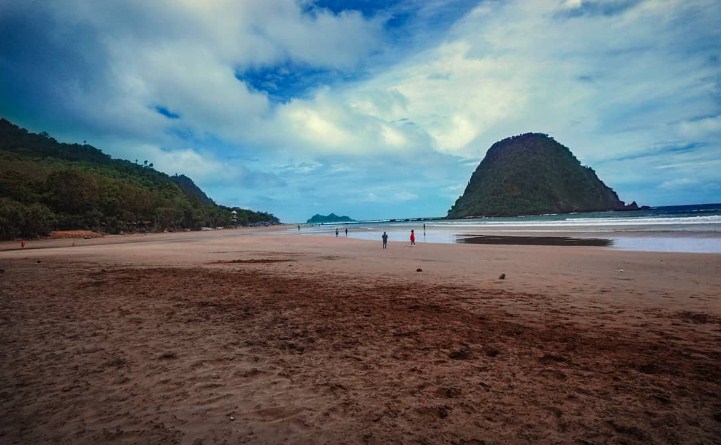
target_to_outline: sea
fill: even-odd
[[[301,229],[289,230],[309,235],[334,236],[338,228],[339,237],[346,237],[345,229],[349,238],[380,241],[383,231],[388,232],[389,241],[408,241],[410,230],[415,230],[417,243],[533,244],[566,245],[591,245],[615,249],[637,251],[703,253],[721,253],[721,203],[650,207],[642,210],[540,215],[512,217],[490,217],[449,220],[441,218],[415,218],[360,221],[350,223],[311,225],[300,225]]]

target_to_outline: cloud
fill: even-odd
[[[721,138],[721,114],[717,115],[711,116],[701,116],[683,120],[675,124],[678,134],[685,138],[696,140],[711,137]]]
[[[324,166],[322,164],[316,161],[300,161],[302,162],[292,163],[286,164],[278,167],[278,170],[281,171],[292,174],[311,174]]]
[[[84,0],[66,0],[38,10],[29,1],[4,5],[2,60],[7,76],[22,93],[27,93],[37,101],[51,99],[53,107],[64,107],[73,119],[82,119],[102,131],[121,131],[147,136],[151,127],[162,127],[169,124],[151,115],[154,107],[161,106],[182,117],[182,124],[196,132],[210,131],[234,140],[251,137],[248,133],[268,111],[268,97],[262,92],[254,92],[234,74],[239,71],[289,62],[338,70],[349,70],[357,67],[381,42],[378,21],[364,19],[361,14],[350,12],[335,15],[323,10],[304,15],[298,3],[281,0],[256,1],[178,2],[163,0],[152,2],[110,0],[100,3]]]
[[[406,191],[402,191],[400,192],[396,192],[393,196],[393,200],[398,201],[409,201],[418,199],[419,197],[417,194]]]
[[[612,16],[622,14],[641,3],[644,0],[567,0],[563,3],[563,7],[558,15],[568,17],[595,16]]]
[[[130,141],[121,137],[113,136],[102,139],[92,144],[101,147],[103,151],[113,153],[113,158],[125,159],[141,163],[146,161],[153,164],[154,169],[165,172],[170,175],[181,174],[191,177],[194,181],[208,183],[228,181],[239,181],[245,169],[240,170],[218,158],[210,152],[190,147],[175,149],[167,149],[155,144],[141,141]]]
[[[0,114],[35,131],[47,131],[62,140],[87,140],[118,157],[152,159],[156,168],[190,175],[219,202],[264,204],[283,218],[294,218],[330,198],[356,216],[354,205],[369,216],[382,217],[382,213],[444,214],[488,149],[497,140],[528,131],[546,132],[568,147],[624,197],[658,199],[660,189],[671,194],[678,178],[701,178],[709,184],[719,183],[718,147],[721,143],[721,27],[721,5],[715,0],[541,0],[535,1],[395,0],[388,2],[317,0],[220,0],[216,1],[59,0],[37,8],[37,2],[0,2]]]
[[[299,137],[310,146],[323,150],[344,151],[350,146],[354,138],[352,133],[342,121],[342,115],[324,112],[326,107],[313,108],[301,103],[295,102],[283,110],[284,118],[288,127],[295,136]]]
[[[666,190],[673,190],[681,188],[686,188],[699,185],[699,180],[692,178],[679,178],[662,182],[658,187],[659,189]]]
[[[205,156],[191,149],[168,151],[161,150],[156,147],[141,147],[145,156],[155,160],[153,164],[163,171],[173,171],[184,174],[199,181],[207,182],[210,179],[224,178],[229,179],[235,178],[234,174],[224,167],[223,163],[208,156]]]

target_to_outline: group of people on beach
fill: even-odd
[[[387,245],[388,237],[387,232],[384,231],[382,237],[383,249],[387,249]],[[416,245],[415,240],[415,234],[414,229],[411,229],[410,234],[410,246],[414,246]],[[423,225],[424,231],[424,236],[425,234],[425,224]]]
[[[381,236],[383,249],[387,249],[387,245],[389,236],[385,230]],[[415,233],[414,229],[411,229],[410,234],[410,246],[415,246],[416,244],[415,239]],[[340,229],[336,227],[335,232],[335,236],[338,237],[340,233]],[[345,236],[348,237],[348,228],[344,228]],[[424,234],[425,236],[425,231],[426,227],[423,223]],[[301,227],[297,225],[298,231],[300,231]]]

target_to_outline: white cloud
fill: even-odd
[[[343,127],[342,124],[335,119],[332,113],[325,113],[321,110],[311,108],[301,103],[295,102],[286,107],[283,111],[287,125],[293,135],[300,138],[310,146],[325,150],[334,151],[345,150],[351,143],[353,138],[352,134]]]
[[[679,19],[710,7],[709,0],[691,2],[647,1],[613,16],[557,17],[558,12],[585,7],[584,2],[549,0],[482,3],[455,26],[443,41],[417,52],[396,65],[386,66],[364,81],[322,88],[305,100],[298,99],[272,109],[263,93],[251,92],[234,74],[245,67],[270,65],[286,59],[318,67],[349,69],[357,67],[382,45],[381,18],[368,20],[355,11],[334,15],[322,9],[306,15],[298,3],[285,0],[196,2],[145,2],[72,0],[55,9],[59,21],[94,27],[110,61],[113,77],[99,89],[73,93],[81,109],[93,110],[90,119],[117,122],[126,116],[128,126],[145,135],[153,128],[178,128],[200,134],[212,134],[235,143],[320,153],[369,154],[435,148],[438,152],[476,158],[495,140],[525,131],[546,131],[571,144],[585,138],[608,136],[609,131],[648,131],[683,115],[712,110],[713,102],[707,101],[706,110],[698,108],[704,85],[713,83],[713,67],[704,66],[700,58],[694,67],[679,59],[686,50]],[[176,122],[152,114],[152,106],[161,105],[181,116]],[[698,29],[710,29],[714,14],[697,15]],[[598,147],[584,144],[593,159],[599,159]],[[689,135],[692,124],[678,125],[678,132]],[[603,156],[613,156],[606,143]],[[613,144],[623,151],[630,149],[624,144]]]
[[[36,14],[31,5],[13,5],[31,21],[34,15],[50,22],[42,26],[55,30],[58,44],[75,44],[64,37],[80,31],[95,50],[87,53],[92,65],[109,67],[102,82],[88,83],[79,88],[69,82],[55,87],[77,105],[71,108],[84,120],[106,129],[122,127],[123,131],[135,136],[148,137],[152,130],[179,127],[200,135],[211,134],[236,143],[258,140],[278,140],[267,136],[274,131],[268,101],[262,93],[252,92],[236,76],[236,72],[255,67],[271,66],[285,61],[340,70],[355,70],[382,44],[381,23],[378,19],[366,20],[360,13],[350,12],[334,15],[324,10],[317,10],[312,14],[304,13],[300,2],[283,0],[244,1],[224,0],[209,2],[159,0],[155,2],[116,0],[97,2],[90,0],[66,0],[48,6],[49,17]],[[332,122],[315,112],[307,115],[312,130],[322,134],[332,130]],[[161,116],[154,116],[153,106],[162,106],[181,116],[179,120],[169,122]]]
[[[276,167],[280,171],[288,172],[294,174],[311,174],[319,170],[324,165],[319,162],[312,160],[311,161],[293,162]]]
[[[561,3],[561,7],[567,9],[576,9],[582,6],[583,2],[583,0],[563,0]]]
[[[418,199],[419,197],[417,194],[406,191],[399,191],[401,192],[397,192],[392,195],[394,201],[410,201]]]
[[[200,44],[227,64],[272,64],[287,58],[308,64],[342,68],[355,67],[360,60],[376,50],[381,43],[379,30],[382,25],[378,20],[366,20],[360,13],[350,12],[334,15],[324,10],[317,10],[312,14],[305,14],[300,2],[285,0],[216,0],[208,3],[191,0],[158,0],[151,3],[140,0],[107,0],[100,3],[90,0],[65,0],[49,5],[56,17],[66,25],[88,25],[97,29],[109,45],[135,43],[161,46],[170,42]]]
[[[666,190],[672,190],[686,188],[698,185],[699,181],[695,179],[691,178],[679,178],[662,182],[658,187],[659,189]]]
[[[387,146],[396,147],[403,147],[408,145],[408,138],[404,136],[402,132],[388,125],[381,125],[381,131],[383,140]]]
[[[696,139],[716,136],[718,138],[721,134],[721,115],[714,116],[707,116],[695,119],[687,119],[680,122],[677,125],[679,135],[685,138],[692,139]]]
[[[205,156],[191,149],[187,149],[168,152],[162,151],[155,151],[155,155],[157,159],[155,164],[164,171],[172,171],[181,172],[198,181],[207,182],[212,179],[214,180],[223,179],[232,179],[237,177],[223,163],[206,155]]]
[[[183,174],[200,183],[205,183],[229,181],[239,181],[246,168],[236,168],[221,160],[216,158],[212,153],[200,151],[190,147],[174,150],[164,150],[159,146],[152,144],[140,143],[127,145],[127,141],[114,139],[103,140],[103,146],[110,149],[115,153],[121,153],[124,158],[131,160],[136,160],[140,163],[147,161],[152,164],[155,169],[171,175],[176,174]]]
[[[366,203],[375,203],[387,205],[391,205],[401,203],[418,200],[419,198],[418,194],[404,190],[398,190],[393,186],[380,185],[382,186],[370,187],[369,189],[357,191],[349,190],[347,191],[353,194],[355,200]]]
[[[424,139],[428,136],[411,123],[403,120],[384,119],[368,112],[379,105],[372,100],[358,100],[363,94],[357,94],[352,88],[342,89],[324,88],[317,91],[313,97],[306,100],[297,99],[278,108],[272,122],[267,122],[268,127],[283,128],[285,131],[273,131],[262,136],[266,144],[277,147],[290,147],[295,152],[304,152],[310,155],[374,156],[382,154],[391,155],[403,155],[408,152],[422,150],[428,146]],[[393,102],[392,94],[377,93],[375,97]]]

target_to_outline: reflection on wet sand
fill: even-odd
[[[610,239],[592,238],[582,238],[551,236],[500,236],[478,235],[458,235],[456,242],[470,244],[491,244],[514,245],[536,245],[559,246],[610,246],[614,243]]]

